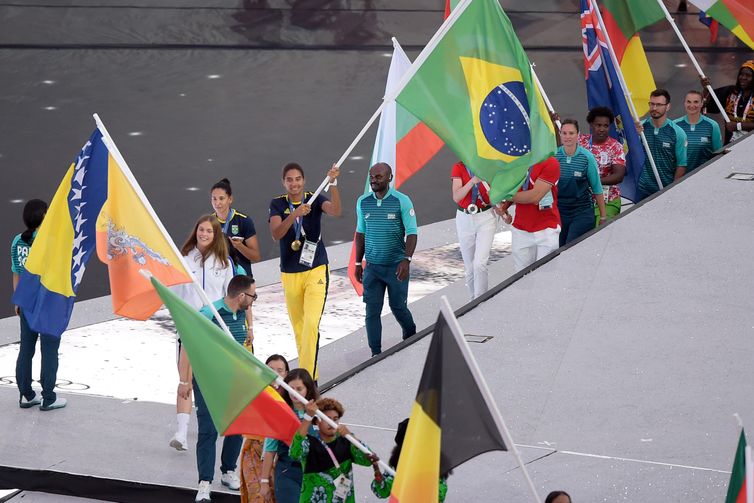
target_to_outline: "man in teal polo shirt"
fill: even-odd
[[[373,193],[362,195],[357,202],[356,259],[356,278],[364,286],[363,299],[366,305],[366,326],[368,342],[373,356],[381,353],[381,313],[386,289],[391,310],[402,329],[404,339],[416,334],[416,326],[407,305],[410,262],[417,243],[417,225],[413,205],[408,196],[391,188],[392,170],[387,163],[378,163],[370,168],[370,185]],[[362,260],[365,256],[367,263],[366,268],[362,271]]]
[[[670,94],[665,89],[656,89],[650,94],[649,105],[649,112],[650,116],[641,123],[651,153],[663,187],[682,177],[686,173],[687,159],[687,137],[683,130],[667,117],[670,106]],[[641,200],[660,190],[653,170],[648,156],[639,179],[637,195],[637,199]]]
[[[251,343],[253,337],[247,329],[246,313],[257,298],[255,282],[252,277],[245,275],[237,275],[229,282],[226,296],[212,303],[238,344]],[[195,502],[210,501],[210,486],[214,476],[215,467],[217,432],[202,394],[195,379],[193,379],[193,387],[197,412],[198,434],[196,450],[199,479],[199,486]],[[221,483],[232,490],[239,490],[240,480],[235,472],[243,440],[242,435],[231,435],[224,438],[221,456]],[[204,306],[199,312],[219,326],[209,306]],[[186,382],[182,375],[181,382]]]

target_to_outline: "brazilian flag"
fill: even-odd
[[[460,3],[437,33],[445,31],[436,44],[430,43],[414,63],[416,71],[395,100],[436,133],[472,171],[491,186],[490,197],[493,204],[511,197],[523,182],[529,167],[553,154],[556,148],[555,133],[543,100],[532,78],[528,59],[508,18],[496,0],[469,0]]]

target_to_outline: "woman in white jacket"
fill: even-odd
[[[234,266],[229,257],[229,253],[219,220],[211,215],[204,215],[198,219],[193,230],[181,249],[190,270],[203,288],[211,303],[226,295],[228,285],[234,274]],[[192,406],[192,371],[185,351],[177,338],[179,381],[176,406],[177,414],[177,430],[169,445],[180,451],[187,450],[187,432]],[[181,298],[198,311],[205,304],[192,283],[171,287]]]

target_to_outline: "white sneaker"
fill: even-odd
[[[211,502],[210,494],[211,490],[210,486],[212,482],[206,481],[200,481],[198,486],[198,490],[195,498],[195,502],[203,503],[207,503]]]
[[[231,471],[223,473],[222,472],[221,481],[222,484],[232,490],[236,491],[240,489],[240,480],[235,471]]]
[[[187,440],[185,437],[180,437],[176,433],[171,440],[169,445],[179,451],[185,451],[188,449]]]

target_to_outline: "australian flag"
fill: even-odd
[[[622,196],[632,201],[636,201],[638,181],[644,167],[645,155],[640,136],[636,130],[626,96],[621,84],[604,34],[599,23],[599,19],[591,0],[580,0],[581,14],[581,28],[585,67],[585,74],[588,105],[590,109],[599,106],[609,107],[615,115],[615,123],[611,128],[611,136],[623,144],[626,155],[626,176],[620,186]]]

